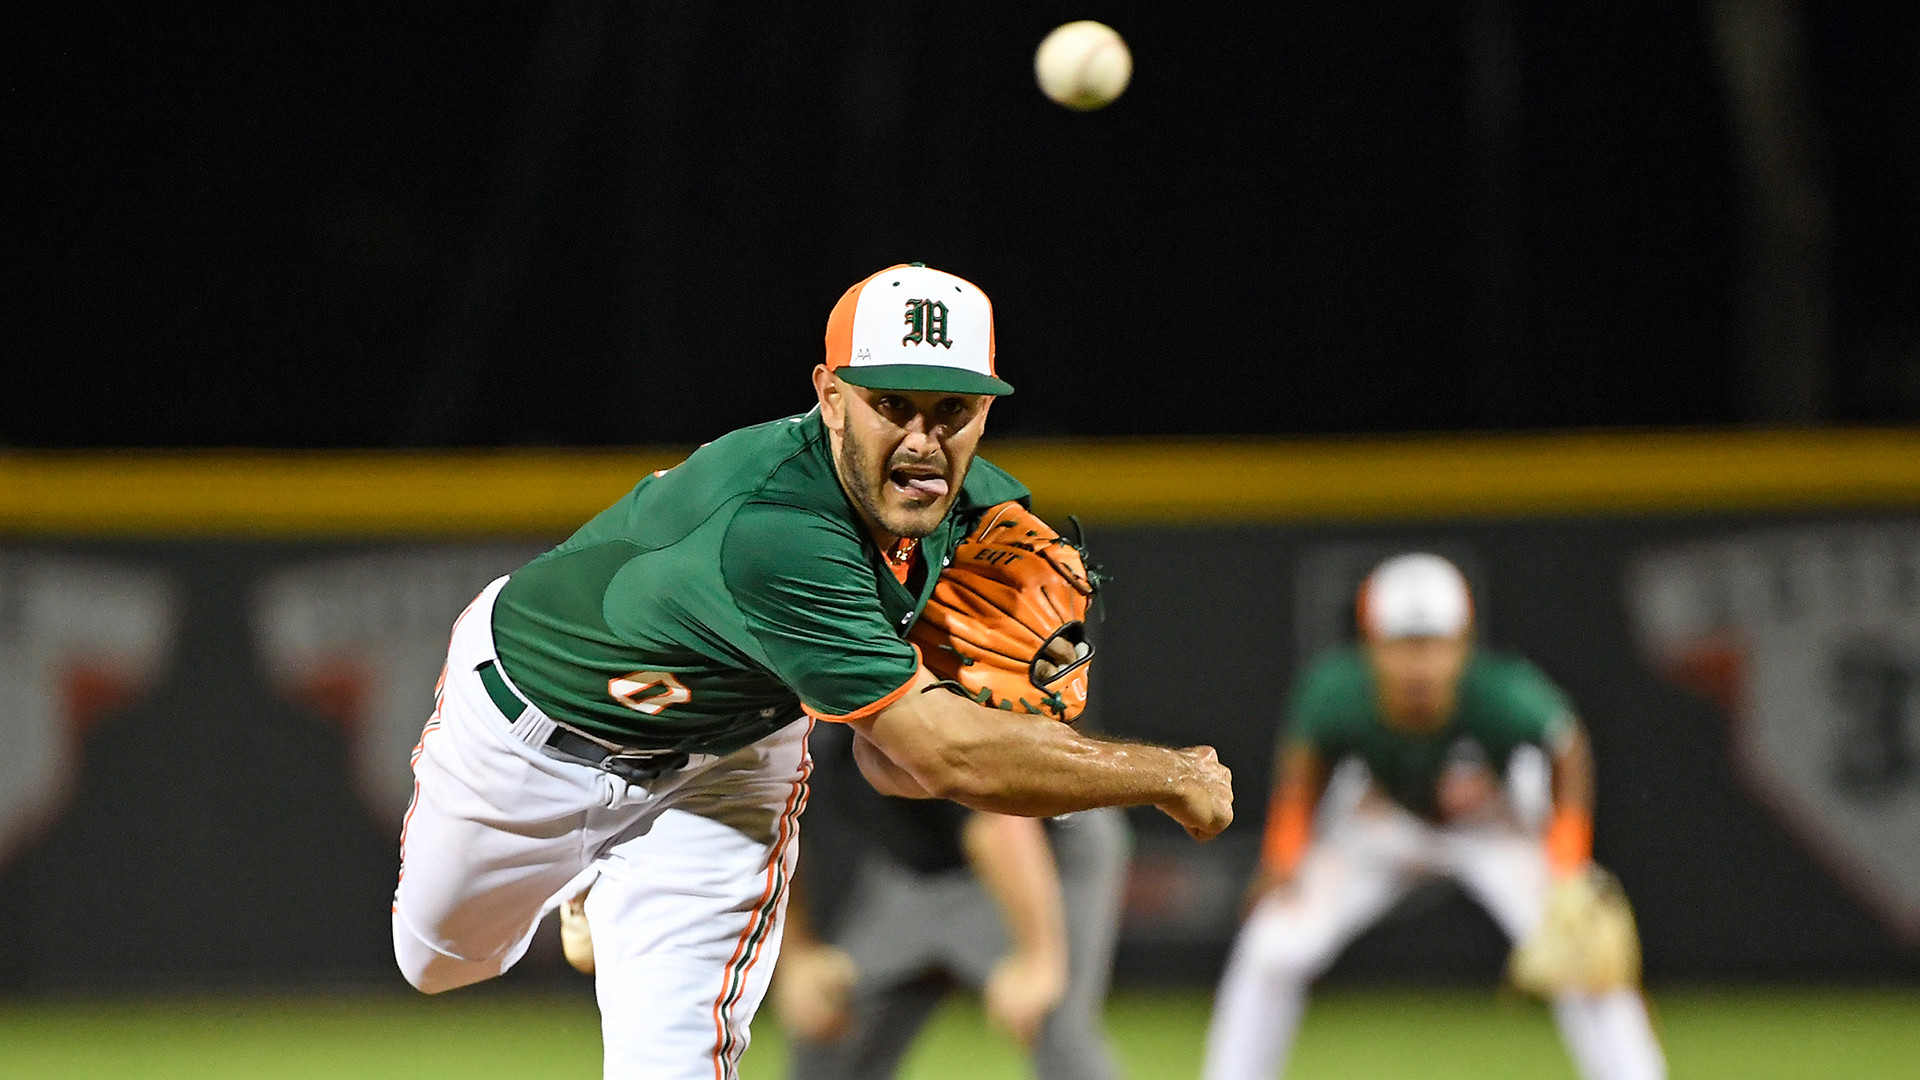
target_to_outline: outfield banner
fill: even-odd
[[[1871,908],[1910,944],[1920,943],[1920,525],[1904,524],[1802,526],[1751,530],[1649,549],[1628,567],[1627,601],[1642,653],[1674,679],[1713,700],[1729,721],[1733,762],[1742,777]]]
[[[1235,772],[1240,821],[1215,843],[1198,847],[1160,816],[1142,811],[1121,959],[1123,977],[1206,979],[1217,969],[1256,850],[1284,698],[1293,675],[1320,650],[1351,637],[1353,586],[1380,557],[1414,548],[1447,554],[1470,576],[1485,640],[1527,654],[1567,690],[1590,727],[1599,773],[1597,855],[1624,880],[1639,910],[1651,978],[1915,976],[1920,962],[1920,518],[1906,512],[1463,519],[1446,522],[1173,524],[1088,522],[1089,545],[1114,578],[1104,596],[1092,721],[1110,731],[1175,743],[1212,742]],[[387,927],[400,819],[411,791],[407,757],[430,710],[451,620],[479,589],[558,538],[298,541],[280,537],[157,539],[14,538],[0,550],[0,986],[19,990],[225,979],[393,981]],[[1503,949],[1493,925],[1453,889],[1436,885],[1416,893],[1340,962],[1347,976],[1494,977]]]

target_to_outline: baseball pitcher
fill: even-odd
[[[849,724],[860,772],[888,795],[949,798],[980,810],[1043,817],[1104,805],[1156,805],[1204,840],[1231,821],[1230,777],[1209,748],[1172,749],[1095,740],[1048,718],[1016,714],[971,700],[928,670],[906,635],[958,545],[988,511],[1027,517],[1025,488],[975,454],[994,397],[1013,389],[995,374],[992,307],[977,286],[939,270],[901,264],[851,287],[831,312],[811,412],[723,435],[674,468],[650,476],[559,546],[488,586],[455,624],[434,712],[414,753],[415,795],[406,815],[392,927],[398,966],[417,989],[436,993],[499,975],[521,958],[544,911],[585,892],[608,1078],[727,1080],[735,1074],[777,953],[809,769],[805,736],[816,721]],[[1037,656],[1026,669],[1043,684],[1052,674]]]

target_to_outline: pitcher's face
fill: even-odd
[[[824,422],[834,435],[836,465],[843,488],[868,522],[887,535],[922,538],[937,528],[954,503],[981,438],[992,396],[940,392],[877,390],[856,386],[823,372],[826,387],[817,374]]]

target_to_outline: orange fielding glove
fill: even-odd
[[[1016,501],[990,507],[974,530],[956,547],[909,639],[921,648],[923,664],[948,687],[984,705],[1008,711],[1048,716],[1070,723],[1078,718],[1087,702],[1092,646],[1086,641],[1084,619],[1101,577],[1087,566],[1083,548],[1060,535]]]

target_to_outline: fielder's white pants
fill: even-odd
[[[402,831],[402,869],[391,916],[396,958],[410,984],[432,994],[497,976],[523,957],[542,914],[588,884],[607,1079],[612,1080],[732,1080],[776,961],[809,769],[805,719],[725,757],[696,756],[686,768],[634,785],[592,767],[549,758],[539,748],[554,726],[533,707],[509,727],[474,670],[495,655],[490,628],[492,605],[504,577],[490,585],[456,622],[436,709],[414,754],[415,794]]]
[[[1512,941],[1526,937],[1542,916],[1551,879],[1540,840],[1504,819],[1471,825],[1437,827],[1375,797],[1337,820],[1309,851],[1291,888],[1263,898],[1241,929],[1217,992],[1207,1045],[1204,1080],[1273,1080],[1283,1067],[1305,1007],[1307,988],[1352,940],[1390,910],[1416,883],[1435,874],[1457,880],[1490,914]],[[1556,999],[1553,1009],[1562,1037],[1585,1080],[1661,1080],[1666,1065],[1639,994],[1629,989],[1600,994],[1567,994]]]

